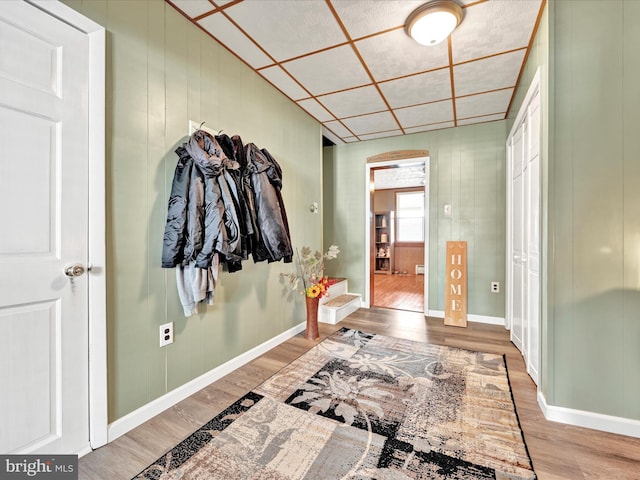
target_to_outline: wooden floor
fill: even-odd
[[[418,312],[424,312],[424,275],[406,274],[374,274],[373,302],[373,306]]]
[[[640,439],[615,435],[546,421],[537,405],[535,386],[525,371],[522,359],[503,327],[472,323],[467,328],[445,327],[441,319],[424,318],[423,314],[374,308],[360,309],[336,325],[320,324],[321,339],[344,326],[370,332],[463,348],[505,354],[517,410],[535,470],[540,480],[604,479],[609,480],[640,480]],[[178,404],[113,442],[81,458],[79,462],[79,479],[129,479],[181,440],[239,398],[317,343],[306,340],[299,334]]]

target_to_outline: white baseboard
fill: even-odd
[[[283,342],[301,332],[305,330],[305,321],[244,353],[209,371],[179,387],[148,403],[108,425],[108,442],[111,442],[167,409],[238,368],[254,359]]]
[[[488,324],[496,325],[505,326],[505,319],[500,317],[494,317],[481,315],[471,314],[467,314],[467,320],[471,322],[481,323]],[[444,318],[444,311],[429,310],[428,315],[432,317]]]
[[[616,434],[640,438],[640,421],[636,420],[567,408],[550,405],[548,405],[542,392],[538,392],[537,399],[540,407],[546,419],[552,421],[587,428],[604,431]]]

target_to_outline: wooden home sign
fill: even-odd
[[[467,327],[467,242],[461,241],[448,241],[446,248],[446,272],[445,295],[445,313],[444,324],[454,326],[463,327]]]

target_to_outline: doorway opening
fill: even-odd
[[[365,305],[379,307],[428,313],[428,281],[429,197],[428,193],[429,179],[429,162],[428,151],[411,151],[391,152],[369,158],[366,168],[366,177],[370,187],[365,200],[369,223],[365,244],[369,246],[369,260],[366,267]]]

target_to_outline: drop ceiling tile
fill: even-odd
[[[503,113],[507,111],[514,90],[514,88],[502,90],[459,98],[456,101],[456,112],[458,118],[464,118]]]
[[[386,109],[386,105],[380,95],[377,89],[373,86],[367,86],[358,88],[321,96],[317,98],[322,104],[338,118],[342,118],[349,117],[381,111]]]
[[[505,114],[496,114],[494,115],[489,115],[469,118],[463,119],[459,119],[457,122],[459,126],[492,121],[502,120],[505,118]]]
[[[540,6],[541,0],[516,0],[502,1],[494,0],[475,4],[464,9],[465,11],[463,21],[451,36],[453,61],[456,63],[528,46]]]
[[[207,16],[198,22],[202,27],[221,43],[226,46],[249,65],[255,68],[259,68],[273,63],[271,59],[266,55],[249,39],[243,34],[227,19],[221,13],[217,13]]]
[[[446,100],[412,107],[397,109],[394,112],[400,123],[403,128],[407,128],[449,121],[454,121],[452,100]]]
[[[350,132],[343,124],[338,121],[330,121],[323,124],[326,128],[335,134],[344,139],[347,137],[353,136],[353,132]]]
[[[322,135],[333,142],[336,145],[340,145],[344,143],[344,140],[329,130],[323,125],[322,128]]]
[[[380,88],[391,108],[397,108],[436,101],[451,98],[451,89],[450,72],[449,68],[446,68],[426,73],[407,77],[399,79],[380,83]]]
[[[327,50],[322,52],[285,63],[282,66],[298,79],[302,85],[314,95],[319,95],[356,87],[372,83],[364,68],[351,47],[347,45]]]
[[[258,73],[262,75],[292,100],[297,100],[310,97],[310,95],[297,83],[279,66],[273,66],[260,70]]]
[[[406,19],[410,13],[425,2],[424,0],[378,0],[374,1],[368,0],[333,1],[332,3],[342,22],[353,40],[382,31],[404,26]]]
[[[454,73],[455,91],[457,96],[461,96],[465,95],[515,86],[517,82],[519,74],[525,54],[525,49],[516,51],[455,66],[453,69]]]
[[[170,2],[180,10],[190,17],[193,18],[213,10],[216,8],[207,0],[171,0]]]
[[[455,126],[454,122],[445,122],[437,123],[429,125],[425,125],[417,127],[406,128],[405,131],[407,133],[416,133],[428,131],[454,127]]]
[[[381,112],[372,114],[349,118],[342,121],[354,134],[358,136],[368,134],[395,130],[399,127],[390,112]]]
[[[448,51],[446,42],[430,47],[421,46],[407,36],[403,28],[364,39],[354,43],[363,58],[375,80],[380,81],[410,75],[440,68],[448,65]]]
[[[314,99],[307,99],[296,102],[299,105],[311,115],[319,121],[324,122],[330,121],[335,119],[333,115],[329,112],[319,103]]]
[[[326,2],[310,1],[262,0],[260,1],[244,1],[228,7],[225,11],[246,33],[250,37],[258,43],[273,57],[278,61],[289,59],[311,52],[327,48],[347,41]]]

